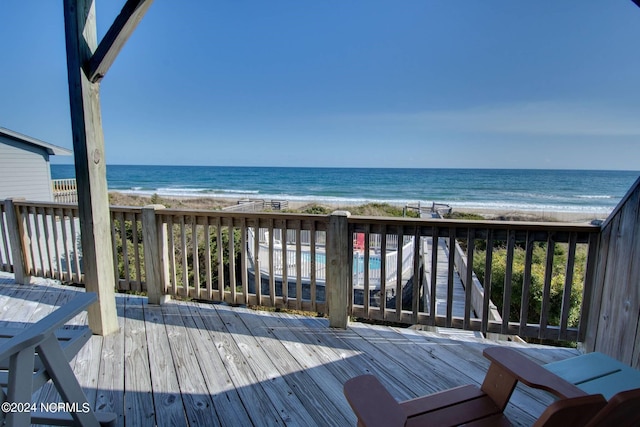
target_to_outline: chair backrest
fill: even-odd
[[[542,414],[534,424],[533,427],[556,427],[579,426],[584,426],[606,406],[607,402],[602,395],[598,394],[558,400],[550,405]]]
[[[587,425],[589,427],[597,427],[616,426],[614,427],[636,426],[640,425],[640,388],[636,389],[620,392],[613,396],[606,405]]]

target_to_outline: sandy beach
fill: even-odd
[[[496,220],[502,219],[511,220],[536,221],[550,221],[580,223],[587,223],[597,219],[605,220],[609,213],[597,212],[578,212],[545,210],[547,211],[493,209],[483,208],[459,208],[455,206],[451,206],[453,212],[481,215],[487,219]],[[232,198],[215,198],[182,196],[162,197],[156,197],[139,194],[112,192],[110,193],[110,204],[121,206],[142,206],[154,203],[159,203],[171,208],[184,209],[219,209],[229,206],[237,205],[240,200]],[[319,199],[312,201],[288,201],[287,211],[302,211],[312,206],[320,206],[335,210],[349,210],[357,205],[342,204]],[[406,206],[401,204],[392,204],[400,208]],[[411,206],[415,206],[415,203],[407,203]]]

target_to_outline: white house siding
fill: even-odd
[[[35,201],[53,201],[50,171],[47,152],[43,149],[7,138],[0,135],[0,200],[12,197],[19,197]]]

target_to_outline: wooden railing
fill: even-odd
[[[597,265],[591,301],[593,313],[589,318],[588,333],[584,341],[587,352],[598,351],[609,355],[635,368],[640,369],[640,200],[640,177],[602,226],[597,254]]]
[[[5,202],[0,200],[0,271],[9,272],[13,272],[13,260],[12,262],[9,240],[9,231],[7,227],[7,217],[5,211]]]
[[[293,232],[297,237],[294,247],[298,247],[297,254],[301,255],[302,235],[307,234],[314,255],[319,243],[324,242],[327,220],[322,216],[271,214],[250,214],[211,212],[190,212],[163,209],[157,211],[156,220],[165,230],[160,238],[169,261],[166,267],[169,279],[164,281],[163,294],[188,296],[200,299],[233,303],[295,308],[300,310],[325,311],[326,302],[316,275],[311,274],[307,283],[302,283],[302,263],[298,263],[294,282],[283,281],[281,277],[290,277],[288,263],[279,262],[279,267],[277,260],[287,256],[287,245],[280,244],[274,236]],[[257,234],[267,236],[263,244],[263,256],[249,256],[260,253],[260,240],[252,237]]]
[[[572,224],[484,221],[420,220],[354,217],[349,219],[350,232],[384,236],[414,236],[416,244],[415,253],[420,251],[419,242],[431,241],[430,258],[421,265],[418,256],[413,259],[412,279],[419,284],[406,291],[400,278],[393,284],[383,283],[377,302],[371,295],[372,287],[365,282],[364,291],[365,296],[361,305],[353,304],[351,313],[359,317],[405,323],[452,327],[484,332],[559,340],[579,340],[584,336],[589,307],[587,303],[593,278],[594,258],[599,230],[597,226]],[[456,269],[455,251],[446,252],[447,260],[439,260],[433,242],[454,239],[463,244],[467,265],[482,266],[481,290],[474,287],[474,269],[468,268],[462,272]],[[504,277],[498,301],[492,291],[492,277],[497,268]],[[439,269],[446,269],[446,292],[437,294]],[[455,292],[454,284],[457,275],[465,286],[463,295]],[[531,307],[532,293],[540,294],[540,307]],[[516,256],[523,258],[522,271],[514,271]],[[490,316],[494,304],[501,306],[500,316]],[[441,315],[435,307],[438,300],[447,306]],[[554,274],[558,267],[558,255],[562,251],[561,275]],[[365,238],[365,266],[369,250],[368,239]],[[454,315],[456,305],[462,308],[462,314]],[[531,273],[534,268],[544,273],[536,275]],[[578,265],[576,254],[578,250],[582,254]],[[564,278],[562,283],[556,283],[559,277]],[[474,293],[482,296],[479,302]],[[425,274],[426,266],[430,274]]]
[[[146,291],[145,279],[146,275],[144,261],[144,250],[142,228],[142,208],[112,206],[110,209],[111,213],[111,233],[113,250],[114,268],[115,277],[118,281],[117,286],[119,291],[134,291],[139,292]]]
[[[170,210],[154,205],[142,208],[111,207],[114,266],[118,290],[149,292],[150,302],[160,302],[165,295],[213,301],[281,307],[326,313],[332,318],[354,316],[367,319],[460,328],[492,333],[561,340],[583,340],[588,313],[600,227],[570,224],[361,217],[351,217],[345,214],[317,215]],[[49,277],[67,282],[84,283],[78,214],[76,206],[8,200],[2,203],[2,265],[11,264],[18,280],[21,275]],[[460,246],[463,255],[450,250],[453,242]]]
[[[77,186],[75,178],[70,178],[68,179],[56,179],[52,180],[52,187],[54,202],[59,203],[77,203]]]

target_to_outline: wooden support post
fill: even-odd
[[[326,260],[327,258],[326,285],[326,291],[330,326],[338,328],[346,329],[348,325],[348,303],[349,281],[351,273],[349,268],[350,264],[348,257],[349,251],[349,246],[354,243],[349,239],[348,226],[348,218],[351,214],[347,211],[336,211],[331,214],[327,233]]]
[[[28,259],[27,252],[26,252],[29,242],[25,232],[26,228],[24,223],[25,219],[21,218],[15,206],[14,201],[23,200],[23,199],[10,198],[5,200],[5,210],[9,236],[9,241],[15,279],[16,283],[23,284],[28,284],[30,281]]]
[[[162,205],[147,205],[142,210],[142,226],[146,283],[149,304],[162,304],[169,300],[169,296],[164,294],[167,288],[168,270],[168,250],[166,238],[167,232],[167,225],[156,220],[156,211],[166,208]]]
[[[111,238],[109,205],[107,191],[106,168],[98,83],[92,83],[85,74],[84,67],[90,59],[97,46],[95,7],[93,0],[64,0],[64,12],[71,119],[81,232],[81,238],[87,291],[97,293],[99,303],[88,308],[89,325],[94,333],[105,335],[118,331],[118,325],[115,304],[115,279],[113,267],[113,255]]]

